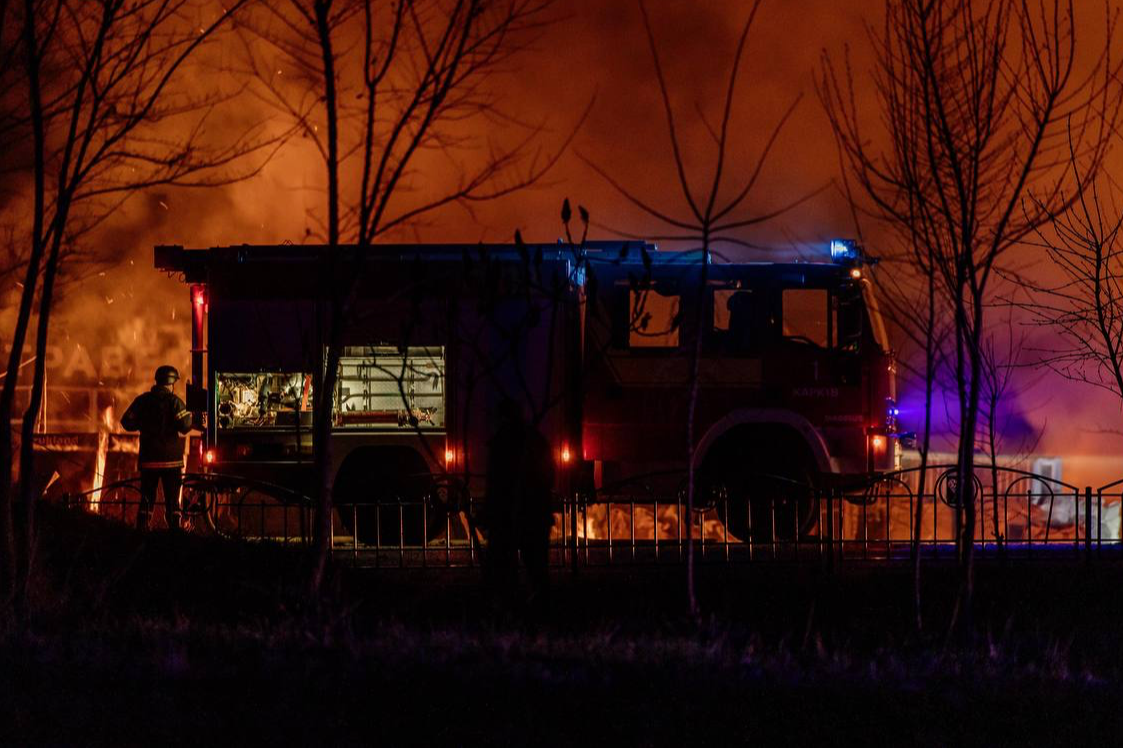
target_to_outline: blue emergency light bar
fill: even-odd
[[[861,249],[857,241],[850,239],[834,239],[830,241],[830,250],[831,260],[836,262],[857,261],[861,259]]]

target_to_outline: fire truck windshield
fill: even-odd
[[[858,286],[847,283],[835,286],[751,286],[741,283],[716,286],[711,293],[709,347],[729,353],[753,353],[781,344],[794,343],[818,348],[854,351],[859,350],[865,324],[865,302]]]
[[[679,344],[679,333],[681,300],[678,295],[664,295],[653,289],[630,290],[629,299],[630,320],[628,344],[630,348],[676,348]]]
[[[784,338],[813,344],[825,348],[831,344],[831,330],[829,310],[829,298],[827,289],[805,288],[787,288],[782,290],[782,328]]]

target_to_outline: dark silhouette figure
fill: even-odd
[[[553,520],[551,495],[555,474],[553,455],[547,440],[534,425],[526,421],[518,405],[507,398],[499,406],[499,427],[489,443],[485,526],[488,532],[488,546],[486,558],[488,580],[497,604],[510,608],[518,601],[518,559],[520,552],[532,584],[531,607],[540,611],[546,606],[549,594],[549,538]]]
[[[122,417],[121,424],[127,431],[140,431],[140,446],[138,458],[140,477],[141,504],[138,510],[137,525],[142,531],[148,528],[159,484],[163,486],[166,519],[169,529],[180,530],[180,494],[182,483],[184,449],[181,436],[191,430],[192,417],[185,404],[173,391],[174,384],[180,377],[175,367],[164,365],[156,370],[154,387],[134,399]]]
[[[754,300],[751,292],[745,291],[740,291],[731,295],[726,303],[729,311],[729,324],[727,339],[730,349],[735,352],[746,352],[757,342],[753,339],[754,315]]]

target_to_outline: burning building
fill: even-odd
[[[150,300],[161,295],[151,278],[135,283],[128,265],[115,271],[115,279],[103,274],[88,283],[99,291],[77,293],[63,302],[52,321],[52,334],[46,350],[45,392],[37,420],[34,446],[36,479],[48,497],[89,491],[90,508],[95,510],[101,499],[99,488],[136,474],[137,435],[123,432],[118,419],[134,396],[151,386],[154,368],[165,363],[185,367],[189,351],[185,304],[178,294],[167,296],[168,302],[157,306]],[[11,425],[18,435],[19,422],[29,402],[32,367],[29,362],[22,368]],[[116,293],[105,294],[100,287],[116,287]]]

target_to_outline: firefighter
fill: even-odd
[[[729,323],[727,337],[730,349],[735,352],[743,352],[749,350],[753,341],[752,337],[753,317],[753,299],[750,291],[738,291],[730,296],[726,303],[729,311]]]
[[[165,515],[169,529],[179,530],[181,526],[180,497],[182,482],[184,449],[180,435],[188,433],[192,426],[192,416],[185,404],[173,391],[174,383],[180,378],[177,369],[168,364],[156,369],[154,386],[147,392],[137,396],[121,418],[121,424],[127,431],[140,431],[140,447],[138,461],[140,476],[141,504],[138,510],[137,525],[140,530],[147,529],[155,502],[158,486],[162,484],[165,506]]]
[[[518,590],[518,556],[520,551],[533,587],[532,606],[541,610],[546,604],[549,591],[549,540],[553,519],[551,492],[554,481],[554,461],[548,442],[538,429],[525,419],[518,404],[505,398],[498,407],[499,426],[489,445],[487,469],[487,493],[485,509],[485,526],[488,531],[487,571],[496,603],[506,607],[515,602]]]

